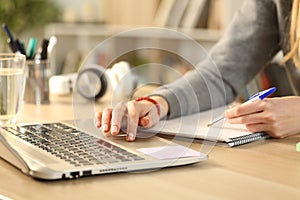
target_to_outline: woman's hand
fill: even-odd
[[[159,104],[160,110],[160,117],[157,108],[154,104],[146,100],[138,101],[133,100],[128,102],[121,102],[117,104],[114,108],[107,108],[100,112],[95,115],[98,121],[98,128],[102,127],[103,132],[106,134],[117,135],[120,131],[123,117],[127,115],[127,132],[126,141],[135,141],[138,124],[142,126],[142,127],[149,128],[153,126],[159,122],[160,118],[166,115],[168,111],[168,105],[167,101],[163,98],[159,96],[152,96],[151,99],[155,100]]]
[[[276,138],[283,138],[293,134],[300,133],[300,97],[293,96],[289,96],[289,97],[269,98],[262,100],[258,100],[254,102],[249,103],[240,105],[227,110],[225,113],[225,117],[227,118],[229,123],[238,124],[245,124],[248,130],[252,132],[258,132],[263,131]]]

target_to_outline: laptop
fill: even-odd
[[[80,121],[74,121],[43,123],[32,123],[0,128],[0,157],[7,161],[27,175],[37,179],[55,180],[62,179],[69,179],[95,175],[122,172],[133,172],[185,165],[197,163],[207,159],[207,155],[201,153],[156,136],[145,136],[138,138],[136,142],[129,142],[125,141],[124,137],[116,136],[107,137],[102,134],[100,129],[96,129],[92,120],[82,120]],[[77,126],[78,122],[85,125],[83,126]]]

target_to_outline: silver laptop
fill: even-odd
[[[156,169],[167,167],[184,165],[196,163],[207,159],[206,155],[158,137],[150,137],[138,138],[136,142],[127,143],[123,137],[104,137],[99,129],[94,128],[93,122],[89,121],[86,122],[82,121],[81,124],[85,124],[86,129],[76,127],[73,122],[68,122],[29,124],[0,128],[0,156],[5,160],[19,169],[24,173],[38,179],[46,179],[50,180],[75,178],[94,175],[121,172],[134,172],[143,170]]]

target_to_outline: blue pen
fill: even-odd
[[[8,37],[11,41],[14,41],[13,35],[11,33],[7,25],[5,24],[2,25],[2,26]]]
[[[13,52],[17,52],[19,50],[17,44],[16,45],[15,40],[7,25],[5,24],[2,25],[2,26],[7,35],[9,39],[9,44]]]
[[[274,93],[276,91],[276,87],[271,87],[273,88],[270,88],[266,90],[260,92],[250,97],[249,100],[243,103],[244,104],[256,101],[257,100],[262,100],[267,97]],[[216,118],[206,126],[211,126],[216,123],[226,118],[225,117],[224,115],[221,116]]]

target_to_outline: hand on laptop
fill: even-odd
[[[97,113],[96,117],[98,121],[97,127],[99,128],[102,127],[102,129],[105,134],[118,135],[120,131],[123,117],[127,117],[127,132],[126,141],[134,141],[136,137],[137,127],[139,125],[145,128],[149,128],[153,126],[159,122],[160,118],[164,117],[168,112],[168,105],[167,101],[163,98],[159,96],[154,96],[150,98],[141,98],[137,100],[133,100],[128,102],[121,102],[117,104],[114,108],[107,108],[102,111]]]

